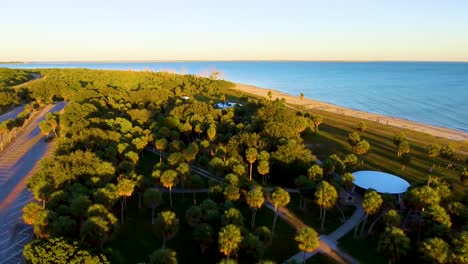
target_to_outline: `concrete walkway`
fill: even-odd
[[[352,230],[361,220],[364,215],[364,211],[360,205],[357,205],[355,211],[351,217],[342,225],[330,234],[320,236],[320,243],[319,247],[314,251],[310,253],[306,253],[305,258],[306,260],[316,254],[320,252],[327,254],[338,262],[346,264],[346,263],[357,264],[360,262],[339,248],[337,245],[338,240],[344,236]],[[304,252],[301,251],[287,260],[285,263],[294,261],[299,262],[303,262],[304,256]],[[305,226],[297,226],[296,228],[298,231],[307,225],[302,224]],[[286,214],[285,217],[289,217]]]

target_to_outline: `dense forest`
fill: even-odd
[[[126,221],[126,214],[133,207],[151,212],[150,223],[155,237],[160,241],[146,257],[137,262],[160,263],[177,263],[184,253],[166,247],[166,243],[177,236],[190,237],[200,248],[200,256],[211,254],[209,261],[227,263],[264,263],[275,237],[277,209],[290,203],[290,194],[281,188],[289,187],[299,189],[301,209],[309,203],[320,209],[320,231],[330,220],[325,213],[333,208],[340,208],[340,193],[349,192],[353,181],[352,172],[365,166],[365,156],[373,147],[357,133],[366,129],[365,124],[357,124],[357,131],[349,134],[348,143],[353,151],[341,156],[333,154],[319,162],[305,139],[320,134],[321,125],[327,122],[322,115],[290,109],[283,100],[259,99],[229,95],[230,82],[195,76],[157,72],[103,71],[80,69],[48,69],[39,71],[44,79],[27,86],[27,96],[36,108],[61,100],[69,101],[62,114],[49,114],[39,127],[48,139],[56,141],[55,155],[43,161],[41,170],[28,180],[28,186],[38,202],[29,203],[24,209],[23,221],[34,226],[35,239],[23,250],[26,261],[33,263],[57,259],[90,263],[126,262],[126,253],[116,246]],[[354,233],[355,239],[376,240],[374,248],[391,261],[404,263],[403,258],[440,263],[468,263],[468,214],[465,195],[452,195],[452,185],[442,178],[433,176],[412,186],[404,197],[406,207],[402,208],[391,195],[382,195],[372,190],[367,191],[362,200],[365,217]],[[312,229],[303,229],[295,238],[301,251],[313,251],[318,245],[318,233]],[[172,193],[176,189],[192,189],[210,189],[198,199],[193,192],[193,205],[181,208]],[[272,229],[263,226],[255,228],[255,214],[267,201],[275,207]],[[403,167],[409,163],[409,145],[403,133],[394,136],[398,157]],[[195,174],[194,168],[200,168],[222,182],[205,181]],[[435,145],[431,149],[435,156],[454,154],[449,149]],[[228,99],[238,103],[236,107],[219,109],[214,104]],[[465,186],[468,173],[464,169],[457,184]],[[185,224],[192,234],[177,233]],[[158,157],[150,159],[151,151],[156,151]]]
[[[30,72],[23,70],[16,70],[5,68],[0,68],[0,113],[5,109],[6,109],[12,105],[18,104],[28,98],[24,98],[24,91],[18,91],[12,88],[14,86],[25,82],[29,80],[34,79]]]

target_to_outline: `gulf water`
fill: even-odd
[[[83,62],[0,64],[0,67],[21,68],[75,68],[132,70],[163,70],[176,71],[180,73],[200,74],[215,70],[221,72],[224,79],[233,81],[281,91],[289,94],[299,96],[301,92],[307,97],[338,105],[369,112],[402,118],[422,123],[455,129],[468,132],[468,63],[418,62],[279,62],[261,61],[259,62],[111,62],[107,63]]]

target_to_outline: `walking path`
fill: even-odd
[[[347,264],[345,263],[357,264],[360,262],[342,250],[337,245],[337,241],[353,229],[360,221],[364,215],[364,212],[358,199],[353,205],[355,205],[356,209],[352,216],[347,221],[333,232],[327,235],[321,235],[319,248],[310,253],[306,253],[306,260],[319,252],[326,254],[340,263]],[[280,206],[278,215],[287,223],[298,231],[303,229],[303,228],[308,226],[302,222],[296,215],[286,208]],[[222,178],[213,175],[207,171],[192,165],[192,170],[201,176],[214,180],[218,182],[223,182]],[[172,192],[177,193],[208,192],[208,188],[195,190],[193,189],[184,190],[180,189],[173,189]],[[303,262],[304,256],[304,252],[300,252],[288,259],[285,263],[288,263],[292,261]],[[269,199],[267,199],[265,206],[274,212],[274,207]],[[298,189],[292,189],[286,188],[285,190],[291,193],[298,193]],[[157,154],[160,152],[148,146],[146,149]],[[272,191],[274,188],[266,186],[265,191]],[[164,158],[166,156],[163,152]]]
[[[39,161],[44,157],[52,153],[53,149],[53,144],[45,142],[44,137],[40,132],[38,125],[45,117],[48,112],[53,112],[61,110],[66,104],[62,102],[55,105],[50,105],[41,110],[34,118],[24,129],[22,133],[0,154],[0,260],[0,264],[18,263],[22,263],[22,252],[25,244],[30,241],[32,234],[32,227],[24,224],[22,220],[22,208],[33,199],[32,195],[26,187],[27,178],[35,172],[39,167]]]

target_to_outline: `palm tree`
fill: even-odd
[[[370,149],[370,145],[366,140],[362,140],[358,142],[354,148],[355,153],[361,156],[361,165],[365,164],[364,163],[364,160],[362,156],[366,154]]]
[[[346,190],[352,189],[353,183],[355,179],[352,173],[344,173],[341,179],[342,187]]]
[[[402,229],[393,226],[391,227],[386,227],[384,232],[380,237],[378,244],[378,251],[389,258],[389,263],[393,263],[397,260],[403,255],[405,255],[410,246],[410,239],[406,235]]]
[[[252,168],[253,164],[256,160],[258,155],[258,153],[257,149],[253,148],[248,148],[245,153],[246,154],[246,158],[247,160],[250,164],[250,168],[249,179],[252,180]]]
[[[186,220],[186,221],[190,226],[194,227],[200,224],[201,221],[203,217],[203,212],[201,207],[199,206],[193,205],[186,210],[186,216],[185,214]]]
[[[309,180],[311,180],[315,182],[317,182],[322,179],[323,179],[323,169],[319,165],[315,164],[309,168],[307,172],[308,172],[308,176]]]
[[[295,239],[298,243],[298,249],[304,252],[303,259],[303,263],[305,264],[306,262],[306,252],[310,253],[312,252],[319,247],[319,236],[317,232],[313,229],[309,227],[304,227],[295,237]]]
[[[215,233],[214,229],[209,225],[205,223],[203,223],[196,226],[194,231],[193,233],[193,237],[195,241],[197,241],[201,249],[202,253],[213,244],[214,241]]]
[[[301,111],[303,107],[304,93],[301,92],[300,95],[301,107]]]
[[[257,170],[260,175],[262,175],[262,181],[264,185],[266,182],[266,175],[269,173],[270,169],[269,162],[265,160],[260,160],[257,167]]]
[[[144,201],[145,204],[152,209],[152,224],[154,224],[154,215],[155,209],[160,203],[162,199],[162,197],[161,193],[158,189],[152,188],[151,189],[147,189],[144,193],[143,197]]]
[[[156,140],[154,146],[155,144],[155,148],[159,151],[160,155],[160,164],[162,161],[162,152],[164,151],[168,144],[168,142],[166,138],[163,138]]]
[[[228,258],[240,248],[240,245],[243,239],[240,229],[240,228],[235,225],[230,224],[230,225],[225,226],[220,230],[219,234],[219,238],[218,240],[220,252],[224,254]]]
[[[160,248],[152,253],[149,257],[149,263],[154,264],[176,264],[178,263],[176,253],[174,250],[164,248]]]
[[[338,194],[334,186],[325,181],[322,181],[317,187],[315,194],[315,200],[316,204],[320,207],[320,217],[322,221],[321,225],[321,229],[323,232],[324,227],[324,223],[327,209],[331,208],[336,205],[338,197]]]
[[[283,189],[279,187],[278,187],[270,194],[270,198],[272,203],[273,204],[275,213],[273,222],[272,231],[272,236],[274,236],[274,232],[277,219],[278,215],[278,209],[287,205],[290,201],[290,196],[288,192]]]
[[[374,190],[371,189],[367,190],[364,196],[364,198],[362,202],[362,206],[364,210],[365,214],[364,221],[362,226],[360,235],[362,236],[363,234],[364,228],[369,215],[373,215],[378,212],[378,210],[382,207],[383,201],[383,200],[380,194],[379,194]]]
[[[44,120],[39,123],[39,128],[42,133],[47,138],[45,139],[49,139],[49,135],[52,130],[52,128],[49,123],[46,122],[46,120]]]
[[[163,172],[160,178],[160,181],[164,187],[169,189],[170,195],[170,206],[172,209],[172,189],[177,183],[177,172],[173,170],[167,170]]]
[[[449,258],[451,254],[450,250],[450,246],[443,239],[436,237],[428,239],[422,243],[421,250],[423,253],[426,259],[432,262],[437,263],[443,264],[449,262]]]
[[[240,197],[240,191],[239,187],[232,185],[228,185],[224,188],[224,192],[223,193],[226,199],[227,200],[232,202],[237,201]]]
[[[166,241],[173,238],[177,232],[179,227],[179,221],[175,213],[171,211],[166,211],[159,213],[156,222],[155,230],[157,235],[162,237],[163,241],[163,244],[162,246],[164,249]]]
[[[251,225],[252,230],[254,229],[255,225],[255,219],[257,211],[257,210],[261,208],[265,200],[263,192],[261,187],[257,186],[252,190],[248,192],[246,197],[246,201],[248,205],[251,209],[252,210]]]
[[[123,224],[123,215],[124,205],[126,205],[126,198],[131,196],[134,190],[135,186],[135,182],[130,179],[124,177],[120,177],[120,178],[117,185],[117,194],[120,198],[121,208],[121,224]]]

